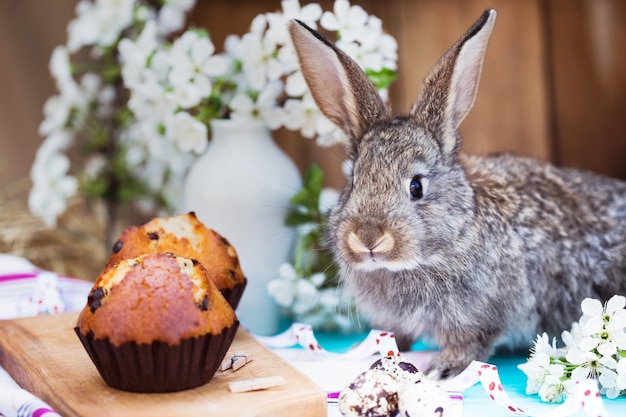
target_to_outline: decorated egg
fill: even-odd
[[[359,375],[341,391],[338,401],[339,410],[345,417],[358,417],[362,416],[377,417],[385,417],[395,415],[398,408],[398,391],[399,385],[395,378],[387,372],[377,369],[369,369]]]
[[[444,390],[435,382],[427,379],[423,379],[419,382],[414,384],[406,384],[401,387],[398,393],[398,409],[402,417],[445,417],[450,415],[450,399],[448,393]]]
[[[386,372],[390,374],[401,384],[413,384],[423,379],[424,375],[411,363],[398,356],[386,356],[377,360],[371,365],[370,369],[378,369]]]

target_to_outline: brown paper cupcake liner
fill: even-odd
[[[91,332],[84,336],[76,326],[75,331],[99,373],[107,384],[114,388],[126,391],[148,393],[176,392],[197,387],[210,381],[224,358],[234,338],[239,325],[237,321],[217,335],[208,334],[192,338],[184,339],[177,345],[170,345],[164,342],[155,342],[148,344],[140,344],[130,342],[115,346],[106,338],[97,340]]]
[[[235,285],[232,289],[230,288],[225,288],[220,290],[221,293],[235,311],[237,307],[247,284],[247,280],[245,277],[243,282]]]

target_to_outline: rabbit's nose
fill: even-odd
[[[373,236],[369,233],[364,233],[361,238],[354,232],[350,232],[347,241],[348,245],[353,252],[358,253],[384,254],[389,252],[393,249],[395,241],[392,235],[387,232],[377,236]]]

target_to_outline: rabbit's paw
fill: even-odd
[[[453,359],[448,359],[441,355],[441,356],[434,358],[428,367],[425,373],[428,378],[437,381],[447,380],[456,376],[466,369],[470,362],[465,360]]]

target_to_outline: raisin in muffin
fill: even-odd
[[[213,376],[231,344],[239,324],[235,312],[209,278],[206,270],[198,261],[163,253],[152,253],[124,260],[105,269],[95,282],[87,301],[77,320],[76,332],[103,379],[112,387],[133,392],[170,392],[193,388],[208,382]]]
[[[211,279],[235,310],[239,302],[246,284],[246,279],[241,269],[237,253],[233,246],[222,236],[199,221],[194,213],[190,213],[166,218],[156,218],[141,226],[131,226],[124,230],[113,247],[112,252],[107,262],[108,267],[113,265],[124,259],[133,258],[142,254],[156,252],[170,252],[182,257],[198,260],[206,268]]]

